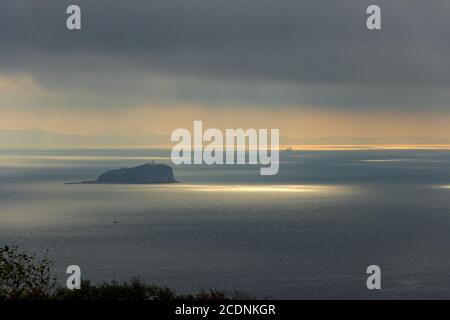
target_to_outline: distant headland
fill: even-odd
[[[177,182],[174,177],[172,168],[167,165],[150,163],[152,164],[144,164],[136,167],[111,170],[101,174],[96,180],[88,181],[84,181],[77,183],[67,183],[70,184],[140,184],[173,183]]]

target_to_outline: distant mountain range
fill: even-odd
[[[335,136],[330,137],[317,137],[295,138],[281,138],[281,143],[285,145],[408,145],[431,144],[439,145],[440,144],[450,144],[450,138],[421,137],[413,136],[382,137],[357,137]]]
[[[169,135],[148,134],[136,135],[110,134],[100,135],[83,135],[54,133],[38,129],[33,129],[29,130],[0,130],[0,148],[6,148],[29,147],[132,147],[148,146],[155,147],[167,147],[172,145]],[[411,136],[394,137],[390,138],[370,137],[355,137],[336,136],[332,137],[307,137],[303,138],[281,137],[281,145],[370,145],[403,144],[407,145],[416,144],[450,144],[450,138],[417,137]]]
[[[134,146],[162,146],[167,145],[169,141],[167,136],[152,134],[147,134],[138,136],[114,135],[85,135],[65,134],[55,133],[37,129],[29,130],[0,130],[0,147],[6,148],[19,147],[111,147]]]

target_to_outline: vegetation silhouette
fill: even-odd
[[[251,299],[253,298],[239,291],[229,292],[210,289],[191,294],[178,294],[173,290],[167,287],[144,283],[138,278],[134,278],[129,281],[120,282],[114,281],[110,283],[94,284],[87,280],[81,281],[81,290],[71,290],[57,285],[57,278],[51,276],[51,267],[52,263],[48,258],[48,249],[43,257],[39,257],[34,254],[30,255],[22,251],[16,246],[10,247],[6,246],[0,249],[0,300],[165,300],[238,300]]]

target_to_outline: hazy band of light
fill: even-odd
[[[371,145],[369,144],[367,145],[294,145],[290,146],[292,150],[299,151],[315,150],[319,151],[321,150],[328,151],[326,150],[334,151],[343,150],[341,151],[364,150],[450,150],[450,144],[422,144],[400,145],[402,144],[394,145],[379,145],[375,144]],[[286,148],[289,146],[285,146]],[[283,149],[283,147],[280,148]]]
[[[218,193],[318,193],[322,194],[331,193],[339,193],[349,191],[351,187],[339,185],[280,185],[282,184],[276,185],[264,184],[260,185],[240,184],[232,184],[228,185],[224,184],[220,185],[202,184],[188,184],[178,183],[180,184],[162,185],[147,185],[143,186],[139,185],[130,186],[116,190],[119,191],[127,191],[130,187],[141,189],[145,192],[147,190],[151,191],[156,189],[172,190],[176,191],[177,190],[197,192]]]

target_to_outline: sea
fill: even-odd
[[[212,289],[243,292],[250,297],[261,299],[409,299],[450,298],[450,150],[305,150],[281,152],[279,174],[261,177],[259,167],[254,165],[172,165],[170,158],[170,149],[136,149],[0,149],[0,245],[17,245],[21,250],[41,256],[48,250],[48,256],[53,261],[52,269],[61,285],[65,284],[67,265],[80,265],[83,279],[96,283],[127,280],[138,278],[144,282],[170,287],[180,294]],[[65,183],[93,179],[107,170],[139,165],[150,161],[171,165],[178,182],[174,184],[137,185],[69,184]],[[375,264],[381,269],[381,290],[368,290],[367,285],[367,267]]]

